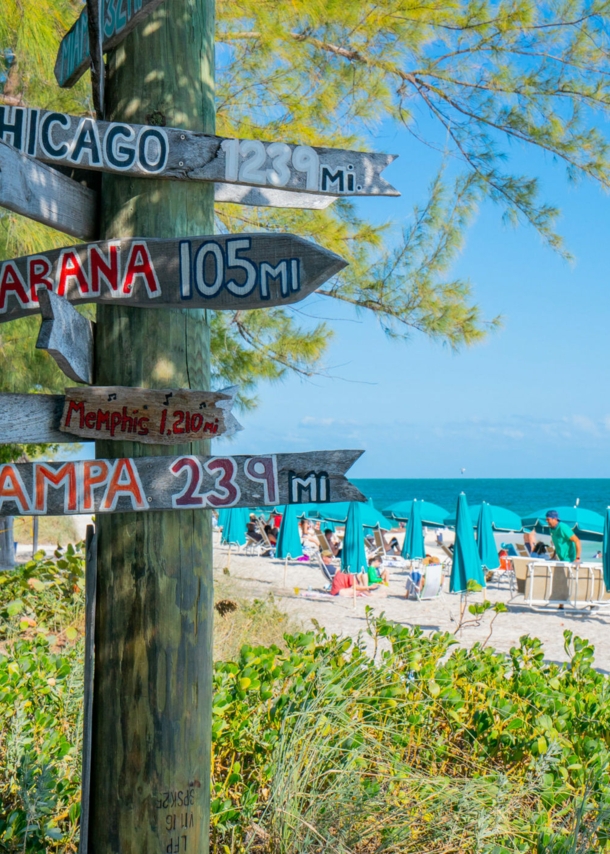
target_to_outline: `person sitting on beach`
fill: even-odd
[[[329,528],[324,530],[324,534],[327,542],[332,553],[335,557],[339,557],[341,553],[341,544],[339,539],[335,533]]]
[[[267,537],[271,545],[274,547],[277,545],[277,541],[279,533],[278,529],[276,527],[272,527],[270,524],[266,524],[264,529]]]
[[[546,516],[546,520],[548,525],[551,530],[551,534],[554,550],[554,557],[556,560],[573,563],[580,563],[581,559],[581,543],[579,538],[575,535],[567,524],[560,521],[558,513],[554,510],[549,510]]]
[[[261,534],[258,529],[258,521],[256,515],[252,513],[249,516],[249,521],[246,527],[247,536],[252,540],[257,543],[261,542],[263,538]]]
[[[363,585],[358,582],[355,574],[344,572],[338,569],[334,575],[331,587],[330,594],[334,596],[353,596],[353,588],[355,588],[357,594],[369,594],[368,585]]]
[[[530,532],[525,532],[523,536],[524,542],[525,547],[529,555],[535,554],[536,540],[536,534],[535,530]]]
[[[324,565],[324,570],[329,578],[333,578],[338,571],[337,567],[333,563],[333,554],[328,550],[322,550],[321,553],[321,560]]]
[[[382,584],[388,585],[389,581],[389,572],[387,568],[382,568],[382,560],[380,556],[376,555],[368,559],[368,569],[367,574],[369,587]]]

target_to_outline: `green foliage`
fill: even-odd
[[[212,805],[212,849],[215,854],[248,850],[276,854],[312,854],[331,850],[347,854],[441,852],[500,854],[594,854],[608,850],[610,823],[610,678],[595,670],[591,644],[565,631],[568,665],[546,663],[540,641],[524,636],[508,656],[478,644],[469,650],[458,647],[453,636],[404,627],[369,615],[374,658],[358,643],[319,631],[286,635],[283,647],[244,645],[234,659],[217,662],[214,675]],[[81,548],[69,548],[49,558],[41,554],[28,564],[0,578],[0,852],[34,854],[77,851],[78,839],[83,653],[83,560]],[[277,620],[275,604],[259,602],[217,618],[225,634],[232,619],[249,620],[262,629],[265,608]]]

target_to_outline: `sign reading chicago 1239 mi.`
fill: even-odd
[[[335,254],[299,237],[287,234],[242,234],[208,236],[179,239],[123,239],[73,246],[0,262],[0,323],[41,310],[37,290],[43,286],[74,303],[124,303],[138,307],[169,307],[224,309],[249,309],[289,304],[301,300],[346,266],[346,262]]]
[[[321,451],[308,453],[247,456],[170,456],[60,462],[10,463],[0,465],[0,515],[56,515],[234,507],[272,506],[305,502],[364,501],[364,495],[346,479],[345,473],[361,455],[362,451]]]
[[[334,196],[399,196],[398,191],[379,174],[396,158],[392,155],[289,144],[282,141],[238,140],[178,129],[125,123],[96,121],[89,117],[77,117],[62,113],[22,107],[0,106],[0,139],[33,157],[51,164],[89,169],[119,174],[187,181],[203,181],[255,186]]]

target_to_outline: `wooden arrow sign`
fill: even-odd
[[[0,206],[80,239],[94,239],[97,235],[97,194],[84,186],[0,141]]]
[[[90,439],[128,440],[137,442],[175,445],[206,438],[228,437],[243,429],[230,411],[238,389],[232,387],[216,392],[195,392],[188,390],[155,390],[118,387],[109,389],[97,387],[68,389],[66,395],[24,394],[0,394],[0,444],[72,443]],[[195,416],[204,415],[201,425]],[[163,436],[160,435],[163,420]],[[170,440],[168,430],[173,434]]]
[[[126,175],[187,181],[218,182],[335,196],[401,195],[380,174],[396,157],[391,155],[287,144],[281,141],[266,143],[256,140],[231,139],[178,129],[96,121],[89,117],[77,117],[61,113],[28,108],[0,106],[0,140],[9,141],[18,149],[47,163]]]
[[[0,464],[0,514],[5,515],[57,515],[235,507],[272,506],[303,502],[364,501],[364,495],[345,478],[345,473],[361,455],[361,451],[322,451],[310,453],[246,456],[206,456],[150,457],[44,463]]]
[[[85,8],[76,22],[62,40],[55,65],[55,76],[59,85],[65,89],[74,85],[91,65],[89,30],[89,16]],[[107,52],[114,48],[146,17],[160,4],[163,0],[105,0],[104,5],[102,44],[102,52]]]
[[[136,239],[116,240],[64,248],[0,263],[0,323],[40,311],[37,290],[41,285],[74,303],[121,303],[139,307],[174,307],[236,310],[288,305],[304,298],[347,264],[338,256],[299,237],[282,234],[240,234],[177,239]]]
[[[163,390],[117,387],[67,388],[60,430],[90,441],[108,439],[117,441],[128,440],[149,444],[173,445],[213,438],[243,429],[235,420],[230,411],[237,393],[236,387],[219,392],[203,392],[171,389]]]
[[[44,285],[36,290],[43,319],[35,348],[46,350],[54,359],[64,374],[74,381],[91,385],[93,381],[94,334],[94,324],[78,312],[69,301],[48,290]]]

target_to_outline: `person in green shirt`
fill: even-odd
[[[387,584],[389,580],[389,574],[387,568],[383,569],[380,568],[382,561],[380,556],[376,556],[369,559],[368,564],[368,581],[369,587],[382,584]]]
[[[557,511],[549,510],[546,516],[547,523],[549,526],[554,549],[554,558],[560,561],[580,563],[581,557],[581,542],[566,523],[560,521]]]

